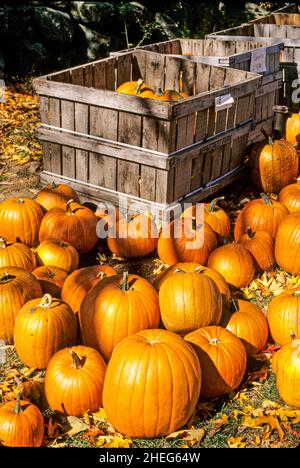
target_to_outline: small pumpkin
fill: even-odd
[[[35,201],[29,198],[21,198],[15,197],[3,201],[0,205],[0,236],[11,242],[20,242],[25,244],[30,247],[35,247],[38,243],[39,230],[44,215],[42,207]]]
[[[2,446],[11,447],[39,447],[42,445],[44,437],[44,419],[38,407],[26,400],[21,400],[19,392],[16,400],[9,401],[0,407],[0,438]]]
[[[155,97],[155,93],[153,89],[151,89],[141,78],[136,81],[132,81],[126,82],[120,85],[116,90],[116,92],[123,94],[127,94],[137,96],[143,98],[150,98]]]
[[[0,237],[0,268],[9,266],[21,268],[28,271],[33,271],[36,267],[36,259],[33,251],[29,247],[22,243],[16,243],[8,242],[6,238]]]
[[[71,186],[64,184],[57,184],[53,183],[48,185],[39,192],[35,200],[47,211],[53,208],[65,208],[66,202],[72,198],[76,203],[80,204],[79,198],[75,190]]]
[[[50,238],[44,241],[37,247],[36,252],[38,264],[39,266],[48,265],[54,266],[60,268],[68,272],[72,272],[77,269],[79,262],[79,256],[77,250],[70,244],[68,242]]]
[[[67,304],[47,294],[41,298],[32,300],[28,302],[22,307],[18,313],[15,321],[14,334],[15,348],[19,357],[27,366],[42,369],[46,368],[50,359],[58,350],[75,344],[77,335],[77,322],[75,316]]]
[[[215,249],[210,256],[208,262],[208,267],[213,269],[219,272],[230,286],[238,288],[246,287],[253,279],[255,274],[255,266],[251,255],[241,244],[233,243],[229,243]]]
[[[48,364],[45,377],[45,393],[50,408],[54,411],[73,416],[82,417],[87,412],[96,412],[102,405],[102,395],[104,380],[106,369],[106,365],[101,355],[95,350],[91,348],[83,346],[74,346],[76,347],[66,348],[59,351],[51,358]]]
[[[45,265],[39,267],[35,269],[32,273],[38,280],[41,286],[43,294],[49,294],[57,298],[61,298],[61,291],[64,283],[68,276],[68,272],[60,268],[50,265]]]
[[[149,438],[160,437],[182,428],[188,421],[194,412],[199,396],[201,384],[201,369],[195,352],[189,344],[177,335],[169,331],[157,330],[143,330],[124,339],[115,349],[107,368],[103,391],[103,406],[109,422],[113,425],[116,430],[129,437],[142,438]]]
[[[256,272],[261,272],[273,269],[276,264],[274,253],[275,243],[273,238],[269,232],[261,231],[253,232],[250,226],[246,234],[242,235],[239,240],[238,243],[244,246],[251,255],[254,261]]]
[[[294,331],[295,337],[300,339],[300,288],[294,288],[292,289],[287,289],[277,296],[274,297],[269,304],[267,312],[267,319],[269,324],[271,336],[275,342],[282,346],[290,342],[290,331]]]
[[[278,197],[278,201],[284,205],[288,210],[290,213],[300,211],[300,177],[298,177],[296,183],[295,183],[288,185],[281,190]]]
[[[219,326],[211,326],[201,328],[185,336],[185,340],[193,345],[198,357],[202,373],[202,383],[200,395],[200,399],[206,399],[215,398],[229,393],[237,388],[241,383],[246,370],[247,358],[245,348],[241,340],[228,330]]]
[[[299,145],[300,139],[300,113],[294,113],[287,119],[286,124],[286,140],[294,145]]]
[[[288,214],[282,222],[279,227],[275,241],[275,257],[278,265],[286,271],[294,275],[300,275],[300,212]]]
[[[157,93],[152,97],[152,99],[170,102],[182,101],[184,98],[188,97],[187,93],[183,93],[183,92],[180,93],[175,90],[169,90],[171,89],[165,90],[161,90],[163,89],[159,88]]]

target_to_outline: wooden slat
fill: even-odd
[[[49,122],[49,98],[46,96],[40,96],[39,100],[39,104],[40,118],[42,123],[44,123],[48,124]]]
[[[93,64],[89,64],[91,65],[86,65],[84,68],[84,85],[88,87],[93,87],[94,85],[94,68]]]
[[[196,77],[196,63],[189,60],[184,60],[182,63],[182,91],[187,93],[189,95],[193,95]]]
[[[80,85],[83,86],[84,84],[84,69],[82,68],[77,68],[73,70],[71,70],[71,83],[76,85]]]
[[[192,163],[191,184],[191,188],[190,186],[191,191],[193,191],[201,187],[202,183],[203,172],[204,154],[205,153],[199,153],[198,157],[193,158]]]
[[[118,129],[118,111],[95,106],[89,106],[89,119],[90,125],[89,134],[100,137],[115,141],[117,141]]]
[[[132,145],[137,146],[141,146],[142,124],[142,120],[141,116],[135,115],[129,113],[123,112],[119,112],[118,136],[118,141]]]
[[[196,68],[197,81],[196,82],[196,94],[198,94],[203,92],[207,92],[209,89],[209,82],[211,70],[212,70],[210,66],[201,63],[197,63]]]
[[[89,169],[88,158],[88,152],[80,149],[75,149],[75,160],[76,178],[84,182],[88,182]],[[78,103],[75,103],[75,129],[76,131],[87,135],[89,130],[88,125],[89,121],[88,114],[89,110],[87,105]]]
[[[131,65],[132,59],[131,55],[125,54],[127,55],[121,55],[118,57],[117,66],[117,87],[126,82],[131,81]]]
[[[96,185],[113,190],[117,190],[117,159],[103,155],[97,153],[89,152],[89,179],[91,184]]]
[[[102,90],[106,89],[106,61],[102,61],[95,64],[94,65],[94,87],[98,89],[102,89]]]
[[[140,178],[140,197],[147,200],[155,200],[156,186],[155,188],[156,180],[156,169],[148,166],[141,165]]]
[[[196,123],[195,138],[195,142],[200,141],[201,141],[206,138],[207,124],[207,110],[205,110],[197,112]]]
[[[178,164],[175,168],[174,193],[174,201],[190,192],[191,183],[192,167],[192,159],[188,159]]]
[[[167,89],[174,89],[179,91],[180,87],[180,79],[181,63],[181,59],[174,57],[170,56],[166,56],[166,60],[165,83],[164,88]]]
[[[221,171],[221,175],[225,175],[229,170],[230,166],[231,152],[231,143],[228,143],[224,145],[223,153],[222,166]]]
[[[158,203],[170,203],[174,201],[174,178],[175,170],[173,167],[171,170],[167,171],[157,169],[156,176],[156,190],[155,201]]]
[[[139,196],[139,164],[127,161],[122,160],[118,160],[117,167],[117,191],[121,192],[135,196]]]
[[[116,58],[109,58],[111,59],[107,60],[106,69],[106,89],[109,90],[114,91],[116,88]]]
[[[47,171],[51,172],[52,168],[51,161],[51,145],[47,142],[42,142],[43,160],[43,168],[46,172]]]
[[[227,115],[227,108],[216,113],[216,128],[215,133],[217,134],[222,132],[225,131],[226,127]]]
[[[74,148],[67,146],[62,146],[62,173],[66,176],[71,178],[75,178],[76,171],[75,166],[75,152]]]
[[[62,157],[61,144],[51,143],[51,169],[53,173],[58,174],[62,174]]]
[[[209,151],[204,154],[203,177],[202,178],[202,184],[205,185],[209,182],[210,182],[211,178],[212,159],[212,151]]]
[[[212,154],[212,162],[211,179],[214,180],[220,177],[222,168],[223,153],[224,147],[222,146],[220,147],[215,149]]]
[[[75,150],[76,171],[76,179],[80,180],[84,182],[88,182],[89,178],[89,158],[88,160],[89,155],[87,151],[81,150]]]
[[[165,56],[150,52],[147,57],[147,63],[145,79],[147,83],[152,88],[157,92],[160,89],[164,89],[165,62]]]

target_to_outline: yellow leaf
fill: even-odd
[[[108,436],[101,436],[97,439],[96,446],[102,447],[105,446],[108,442],[109,444],[110,438]]]
[[[265,425],[267,426],[265,432],[265,438],[269,438],[272,432],[275,430],[278,432],[278,435],[281,441],[284,437],[284,433],[279,423],[277,418],[273,416],[265,416],[252,418],[248,416],[246,416],[242,422],[242,425],[249,427],[254,427],[258,428],[261,426]]]
[[[177,439],[180,440],[187,441],[189,442],[189,446],[193,446],[198,443],[200,443],[203,439],[205,435],[205,430],[201,428],[199,429],[193,429],[177,431],[170,434],[166,436],[166,440],[173,440]]]
[[[241,403],[244,401],[248,401],[249,400],[247,395],[243,392],[239,392],[234,396],[233,400],[237,401]]]
[[[245,448],[247,444],[247,442],[242,442],[244,441],[244,437],[229,437],[231,438],[227,439],[227,442],[230,448]]]
[[[117,437],[105,445],[105,447],[110,448],[129,448],[131,447],[133,443],[132,440],[128,439],[124,439],[121,437]]]
[[[258,446],[261,444],[261,440],[259,436],[258,435],[255,437],[254,443],[257,447]]]
[[[106,422],[107,420],[107,416],[105,410],[102,408],[100,408],[97,412],[93,413],[92,412],[92,416],[94,420],[94,421],[101,422]]]

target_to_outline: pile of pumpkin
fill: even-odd
[[[187,93],[182,91],[180,92],[174,89],[170,90],[162,90],[160,87],[157,92],[143,81],[143,79],[138,79],[140,80],[126,82],[120,85],[116,90],[118,93],[131,95],[142,98],[146,98],[161,101],[165,101],[169,102],[176,101],[180,101],[190,96]],[[182,80],[180,83],[180,87],[182,87]]]

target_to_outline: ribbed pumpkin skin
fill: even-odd
[[[58,239],[61,241],[68,242],[77,250],[80,255],[88,252],[94,248],[98,241],[96,227],[98,220],[94,213],[89,209],[76,203],[68,203],[66,209],[58,208],[54,208],[47,212],[41,224],[39,235],[40,242],[49,239]]]
[[[221,294],[224,299],[229,299],[230,295],[229,288],[223,276],[216,271],[211,269],[207,267],[204,267],[198,263],[188,262],[178,263],[174,265],[169,267],[158,275],[153,282],[153,286],[159,291],[162,284],[166,279],[173,275],[174,271],[177,269],[182,270],[186,272],[193,272],[196,270],[200,274],[207,276],[213,280],[216,284]]]
[[[107,368],[103,392],[103,405],[110,423],[120,432],[128,436],[140,438],[150,438],[163,436],[179,429],[185,425],[192,415],[198,400],[201,384],[201,371],[195,351],[179,336],[164,330],[144,330],[125,339],[115,348]]]
[[[229,285],[238,288],[246,287],[253,279],[255,274],[255,268],[253,260],[249,252],[240,244],[231,243],[217,248],[210,256],[208,262],[208,267],[214,269],[217,271],[223,276]]]
[[[59,350],[75,344],[77,333],[77,322],[75,316],[67,304],[60,300],[53,298],[50,306],[41,306],[42,299],[40,298],[28,302],[21,308],[15,320],[14,337],[16,351],[19,357],[27,366],[42,369],[46,368],[51,357]]]
[[[126,258],[135,258],[147,256],[156,249],[158,237],[158,231],[156,226],[150,216],[138,215],[128,222],[126,219],[120,219],[116,224],[116,232],[114,236],[109,235],[107,239],[108,247],[112,253],[119,257]]]
[[[273,237],[268,232],[262,231],[257,231],[249,236],[249,234],[245,234],[240,237],[238,243],[244,246],[252,256],[255,266],[256,272],[261,272],[273,269],[276,264],[274,253],[275,243]]]
[[[199,359],[202,375],[202,383],[201,387],[200,398],[204,399],[213,398],[230,393],[239,386],[244,376],[246,368],[247,360],[246,352],[243,344],[240,339],[224,328],[217,326],[210,326],[201,328],[185,336],[185,340],[193,345]]]
[[[0,407],[0,440],[3,445],[9,447],[39,447],[42,445],[44,437],[44,419],[39,409],[28,401],[20,400],[20,404],[21,412],[17,414],[14,410],[17,401],[13,400],[6,403]]]
[[[37,196],[36,201],[47,211],[53,208],[65,208],[66,202],[72,198],[76,203],[80,204],[79,198],[76,192],[69,186],[65,184],[61,184],[57,185],[55,183],[48,185],[39,192]]]
[[[194,262],[206,265],[209,255],[217,246],[217,239],[216,235],[210,226],[206,223],[204,223],[204,227],[203,236],[198,226],[195,231],[192,227],[192,223],[191,218],[181,218],[173,221],[168,225],[163,228],[158,241],[157,249],[159,257],[165,264],[170,265],[180,262]]]
[[[68,276],[68,273],[64,270],[60,268],[51,265],[49,266],[42,266],[35,269],[32,273],[37,279],[41,286],[43,294],[49,294],[54,297],[59,298],[61,297],[61,291],[64,283]]]
[[[283,346],[274,356],[272,361],[272,365],[274,372],[276,375],[276,381],[279,394],[282,400],[288,405],[293,407],[300,408],[300,395],[299,391],[300,385],[300,349],[299,338]]]
[[[296,183],[288,185],[281,190],[279,194],[278,201],[284,205],[288,210],[291,213],[295,212],[300,211],[300,178],[298,178]]]
[[[234,234],[235,241],[238,241],[242,235],[246,233],[248,228],[251,227],[252,231],[265,231],[270,233],[275,240],[275,238],[280,224],[288,213],[287,208],[277,201],[269,199],[271,204],[267,204],[263,199],[256,199],[247,203],[247,204],[239,214],[235,223]]]
[[[286,124],[286,140],[294,145],[300,142],[300,114],[293,113],[292,116],[287,119]]]
[[[248,356],[253,356],[263,349],[266,344],[268,336],[268,323],[262,311],[254,304],[250,302],[242,300],[235,300],[237,311],[228,303],[224,305],[222,319],[220,325],[222,326],[231,332],[236,336],[241,339],[245,347]]]
[[[32,272],[36,267],[36,260],[35,256],[33,252],[29,247],[22,243],[12,243],[7,241],[4,238],[0,238],[0,268],[6,267],[8,266],[21,268],[30,272]]]
[[[272,299],[268,307],[267,314],[267,319],[269,324],[271,336],[275,342],[282,346],[291,342],[290,332],[294,333],[296,337],[300,339],[300,288],[297,289],[288,289]]]
[[[125,291],[120,288],[124,280],[121,274],[102,279],[85,297],[81,305],[79,316],[80,329],[82,334],[84,344],[92,347],[98,350],[107,362],[108,361],[115,346],[124,338],[141,330],[158,327],[160,318],[159,310],[158,297],[157,293],[150,283],[136,275],[128,275],[129,290]]]
[[[72,245],[67,242],[56,239],[49,239],[42,242],[36,249],[37,261],[40,266],[47,265],[55,266],[64,270],[68,272],[72,272],[77,269],[79,262],[79,256],[77,251]]]
[[[63,301],[64,301],[68,304],[75,314],[79,312],[81,304],[84,298],[89,291],[105,277],[115,275],[116,271],[112,267],[104,265],[96,265],[88,267],[82,268],[73,272],[73,273],[69,275],[63,286],[61,296]]]
[[[31,199],[27,198],[21,198],[13,197],[15,198],[8,199],[0,203],[0,237],[3,237],[12,242],[21,242],[30,247],[35,247],[39,241],[39,230],[44,215],[42,207],[38,203]]]
[[[5,344],[13,344],[13,335],[15,319],[19,311],[24,304],[33,299],[41,296],[42,292],[40,284],[32,274],[22,269],[14,267],[5,267],[0,269],[0,340],[4,340]]]
[[[178,272],[174,271],[172,275],[162,283],[159,292],[159,302],[162,320],[164,325],[168,330],[182,334],[185,334],[189,332],[208,325],[216,325],[220,322],[222,313],[222,297],[216,285],[212,279],[205,275],[193,272],[192,273]]]
[[[299,167],[299,161],[297,152],[292,144],[284,140],[276,140],[271,144],[260,143],[250,152],[250,163],[252,170],[253,181],[259,189],[267,193],[279,193],[280,190],[287,185],[293,182],[298,175]]]
[[[296,212],[288,215],[284,220],[279,227],[275,242],[275,257],[279,266],[288,272],[294,275],[300,275],[300,212]]]
[[[102,395],[104,380],[106,369],[106,365],[101,355],[95,350],[91,348],[82,346],[75,346],[57,352],[51,359],[47,367],[45,379],[45,392],[48,403],[52,410],[60,412],[64,414],[82,417],[86,411],[95,412],[102,406]],[[72,356],[71,352],[75,352],[79,359],[82,367],[77,368]]]

